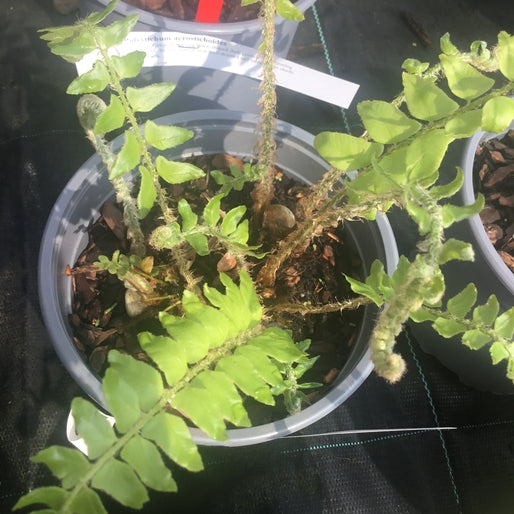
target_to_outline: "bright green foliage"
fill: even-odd
[[[155,164],[158,175],[169,184],[178,184],[203,177],[204,173],[201,169],[191,164],[173,161],[169,160],[160,154],[156,159]]]
[[[202,177],[204,172],[191,164],[173,162],[160,155],[154,160],[146,145],[162,151],[176,146],[191,138],[193,132],[176,127],[157,126],[154,122],[147,122],[143,131],[137,124],[136,113],[150,111],[162,103],[175,89],[175,84],[159,83],[141,87],[126,86],[121,82],[139,75],[144,62],[145,52],[134,51],[124,55],[112,54],[109,50],[123,42],[138,20],[135,14],[104,27],[98,25],[114,8],[117,1],[113,0],[102,13],[93,14],[73,26],[46,29],[42,38],[46,40],[52,52],[72,62],[76,61],[95,50],[100,54],[90,70],[73,80],[66,91],[76,95],[110,91],[110,103],[99,113],[95,107],[93,130],[88,135],[106,165],[108,174],[127,212],[136,210],[128,191],[117,179],[136,168],[141,173],[141,184],[137,199],[137,212],[125,217],[130,233],[140,233],[137,217],[144,218],[160,198],[164,198],[157,176],[169,183],[176,184]],[[105,141],[97,136],[125,127],[125,142],[116,154]],[[171,211],[161,203],[160,207],[166,219],[171,220]],[[82,117],[94,116],[84,111]]]
[[[413,319],[418,322],[431,321],[435,330],[444,337],[452,337],[460,335],[463,343],[470,348],[476,350],[490,343],[490,351],[493,364],[506,360],[508,361],[508,377],[514,380],[514,344],[512,340],[514,333],[514,306],[499,315],[499,303],[495,296],[491,295],[485,303],[477,305],[477,291],[475,285],[470,283],[460,292],[447,300],[445,309],[436,309],[425,306],[414,314]]]
[[[486,93],[495,85],[495,80],[484,75],[468,63],[462,61],[458,55],[447,55],[441,54],[440,60],[450,88],[454,95],[462,99],[470,101]]]
[[[288,332],[277,327],[266,328],[261,325],[262,309],[249,275],[242,271],[238,285],[224,275],[220,276],[225,292],[205,286],[204,294],[211,304],[202,303],[198,297],[186,291],[183,300],[184,317],[161,313],[161,322],[168,335],[164,336],[145,332],[139,335],[140,344],[153,362],[154,366],[114,350],[109,353],[109,367],[103,381],[103,393],[115,419],[115,427],[88,401],[78,398],[73,401],[72,412],[78,433],[84,440],[88,449],[88,457],[76,450],[54,446],[40,452],[33,460],[46,464],[62,484],[62,488],[52,487],[38,489],[21,498],[16,508],[41,503],[58,512],[67,513],[104,512],[100,499],[95,490],[102,490],[126,506],[139,509],[148,501],[148,488],[160,491],[175,491],[177,486],[163,458],[162,453],[187,469],[194,471],[202,470],[202,462],[184,419],[162,409],[169,404],[211,437],[221,440],[226,439],[226,421],[238,426],[251,426],[243,402],[242,393],[267,404],[274,404],[274,395],[288,392],[290,402],[301,397],[295,392],[318,384],[297,384],[298,380],[313,362],[305,353],[309,341],[296,345]]]
[[[438,120],[451,114],[458,109],[458,104],[447,95],[437,86],[431,78],[405,73],[402,76],[407,106],[412,116],[421,120],[431,121]]]
[[[514,81],[514,37],[503,31],[501,31],[498,36],[498,42],[497,55],[500,70],[505,77],[511,81]]]
[[[258,258],[263,255],[255,252],[259,247],[247,245],[249,234],[249,224],[248,219],[243,219],[246,212],[246,207],[242,206],[235,207],[229,211],[221,219],[220,204],[223,195],[217,195],[211,199],[205,207],[203,213],[203,224],[198,215],[193,212],[187,200],[181,199],[178,204],[178,211],[182,220],[182,224],[175,222],[169,225],[159,227],[151,234],[150,243],[157,248],[162,248],[172,249],[181,245],[186,242],[195,250],[198,255],[206,255],[210,254],[209,238],[214,238],[226,248],[236,255],[251,255]]]
[[[262,176],[262,170],[259,166],[249,163],[244,163],[242,171],[235,163],[229,163],[230,176],[218,170],[212,170],[211,175],[218,185],[222,186],[220,190],[220,194],[228,194],[231,190],[240,191],[242,190],[245,183],[259,180]]]
[[[111,94],[110,102],[103,112],[100,113],[96,120],[94,127],[94,134],[104,134],[122,127],[125,121],[126,115],[122,104],[118,96]]]
[[[505,97],[492,97],[484,106],[482,116],[482,125],[483,129],[495,133],[501,132],[507,128],[514,118],[514,99]]]
[[[342,133],[330,132],[322,132],[315,137],[314,145],[320,154],[333,166],[341,170],[350,171],[367,166],[381,155],[383,150],[383,144],[369,142],[361,138]]]
[[[304,20],[304,16],[298,8],[289,0],[276,0],[276,8],[277,14],[283,17],[283,18],[292,20],[296,21],[300,21]]]
[[[193,137],[194,133],[190,130],[179,127],[158,125],[149,119],[145,124],[144,132],[144,136],[148,144],[160,150],[165,150],[179,145],[187,141]]]
[[[406,115],[396,107],[384,101],[364,101],[358,104],[358,111],[363,123],[371,138],[380,143],[387,144],[391,144],[403,140],[417,132],[421,128],[421,124]]]

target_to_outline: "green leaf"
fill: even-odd
[[[107,16],[113,12],[119,0],[111,0],[107,5],[102,11],[89,14],[86,18],[87,23],[93,25],[97,25],[103,21]]]
[[[174,340],[179,342],[184,347],[185,351],[186,359],[188,363],[194,363],[205,357],[209,348],[209,329],[202,325],[202,324],[190,319],[177,317],[169,314],[161,313],[160,318],[161,323],[168,333]]]
[[[514,332],[514,307],[513,307],[498,316],[494,323],[494,329],[497,334],[506,339],[512,339]]]
[[[421,124],[417,121],[407,116],[396,107],[387,102],[381,101],[363,101],[358,104],[357,109],[365,127],[372,139],[380,143],[387,144],[396,143],[403,140],[417,132],[421,128]]]
[[[119,372],[115,369],[110,367],[106,371],[102,383],[102,389],[107,403],[116,421],[116,427],[119,432],[124,433],[128,431],[134,425],[141,415],[141,411],[139,406],[138,395],[133,387],[123,379]]]
[[[107,514],[107,512],[103,505],[99,495],[91,489],[86,487],[82,487],[73,499],[71,503],[71,507],[74,513],[79,514]]]
[[[194,233],[192,234],[186,234],[185,237],[186,240],[191,246],[199,256],[205,256],[210,254],[210,250],[208,244],[208,239],[205,235],[198,233]]]
[[[141,182],[139,192],[137,198],[137,204],[140,218],[144,219],[148,214],[154,205],[157,195],[157,193],[152,174],[145,166],[139,166],[139,170],[141,175]]]
[[[68,493],[64,489],[54,486],[47,487],[41,487],[30,491],[19,499],[12,509],[17,510],[35,504],[43,504],[47,505],[56,511],[59,510],[66,500]]]
[[[140,161],[140,151],[139,144],[135,135],[131,132],[127,130],[125,133],[125,141],[119,153],[117,154],[112,167],[109,173],[109,179],[112,180],[122,176],[136,167]]]
[[[381,306],[384,302],[383,298],[381,293],[375,290],[375,288],[368,284],[355,279],[345,274],[344,276],[349,283],[351,287],[353,292],[359,295],[365,296],[374,302],[377,306]]]
[[[203,469],[203,464],[197,446],[193,441],[188,427],[182,418],[165,412],[160,412],[147,423],[146,423],[141,432],[144,437],[155,442],[166,455],[179,465],[191,471],[199,471]]]
[[[175,126],[159,125],[149,119],[145,124],[144,135],[148,144],[160,150],[164,150],[175,147],[191,139],[194,135],[193,131],[180,127]]]
[[[466,331],[466,326],[459,322],[455,320],[447,319],[439,317],[433,323],[434,329],[441,335],[444,337],[449,338]]]
[[[434,321],[437,317],[434,313],[427,309],[423,307],[415,311],[410,312],[410,317],[413,321],[417,323],[421,323],[427,321]]]
[[[498,36],[497,56],[500,70],[504,76],[508,78],[510,81],[514,81],[514,36],[509,35],[506,31],[501,31]]]
[[[489,99],[485,104],[482,111],[482,129],[494,133],[499,133],[507,129],[514,119],[514,98],[502,97],[501,96]]]
[[[204,388],[212,394],[214,403],[215,403],[217,412],[226,420],[240,427],[250,427],[251,423],[240,396],[232,380],[224,373],[218,371],[206,370],[195,378],[192,382],[190,386]]]
[[[433,217],[431,215],[427,210],[424,205],[420,205],[419,201],[416,201],[409,196],[405,196],[405,207],[407,211],[412,218],[416,223],[418,227],[419,234],[423,236],[427,234],[431,229],[433,221]]]
[[[133,14],[125,17],[110,24],[105,27],[95,27],[95,36],[108,48],[121,44],[137,23],[139,15]]]
[[[314,141],[314,145],[316,149],[325,160],[338,169],[345,171],[350,171],[367,166],[381,155],[383,151],[383,145],[379,143],[368,142],[363,139],[341,133],[333,132],[322,132],[315,137]]]
[[[410,181],[418,182],[425,186],[432,184],[437,178],[440,165],[446,153],[448,146],[453,140],[444,130],[437,129],[428,132],[415,138],[408,147],[405,157],[405,168]]]
[[[442,52],[447,55],[457,55],[460,53],[457,47],[451,42],[449,33],[445,33],[440,39],[440,47]]]
[[[96,49],[96,44],[92,33],[86,30],[80,25],[72,27],[62,27],[55,29],[43,29],[49,31],[41,38],[48,41],[48,45],[52,53],[61,57],[65,60],[73,63],[78,61],[83,57]]]
[[[255,370],[251,362],[241,355],[231,355],[221,359],[216,366],[216,371],[220,371],[226,373],[233,381],[241,391],[257,400],[261,403],[268,405],[274,405],[274,399],[267,384]]]
[[[459,113],[447,122],[444,129],[447,134],[455,138],[464,138],[472,136],[481,127],[482,114],[482,110],[474,110],[472,111]]]
[[[104,134],[121,127],[125,120],[125,112],[119,97],[111,94],[110,103],[98,116],[93,130],[95,134]]]
[[[478,59],[479,61],[486,62],[490,61],[491,57],[491,53],[487,46],[487,42],[480,40],[474,40],[470,45],[470,52],[474,58]]]
[[[438,257],[438,263],[441,265],[451,260],[474,261],[474,253],[472,245],[468,243],[458,240],[450,238],[443,244]]]
[[[229,235],[236,230],[238,224],[246,212],[246,207],[243,205],[234,208],[229,211],[225,216],[221,224],[221,232],[225,235]]]
[[[132,78],[138,75],[142,68],[146,54],[143,52],[137,50],[123,56],[112,55],[111,60],[114,69],[118,75],[120,79]]]
[[[232,317],[226,312],[204,303],[194,294],[188,291],[184,291],[182,301],[182,307],[187,317],[191,320],[204,326],[209,332],[208,341],[209,339],[209,348],[215,348],[220,346],[228,340],[236,332],[231,332],[230,327],[232,324]]]
[[[203,217],[205,222],[208,226],[213,227],[217,224],[221,216],[220,210],[221,200],[224,196],[222,193],[213,197],[207,204],[204,209],[203,213]]]
[[[486,76],[481,73],[471,65],[463,61],[460,56],[454,55],[448,55],[440,54],[440,60],[450,88],[453,93],[458,97],[468,101],[472,100],[482,95],[491,89],[495,83],[494,79]]]
[[[101,414],[92,403],[82,398],[78,397],[72,400],[71,407],[71,412],[75,422],[76,431],[84,440],[87,447],[89,459],[94,460],[103,455],[117,440],[116,436],[112,427],[106,417]]]
[[[189,163],[171,161],[160,155],[157,157],[155,162],[158,174],[167,182],[171,184],[179,184],[191,180],[202,178],[205,174],[201,169]]]
[[[473,320],[476,322],[481,323],[487,326],[492,325],[496,319],[498,315],[499,309],[499,303],[495,295],[490,295],[487,301],[482,305],[476,307],[473,312]]]
[[[497,364],[502,361],[506,359],[511,359],[512,357],[508,347],[505,343],[496,341],[491,345],[490,349],[490,353],[493,364]]]
[[[82,453],[77,450],[60,446],[51,446],[39,452],[39,453],[31,459],[33,462],[45,464],[61,482],[63,488],[68,489],[72,488],[81,480],[83,476],[90,468],[90,463]]]
[[[177,485],[172,476],[170,471],[164,463],[160,453],[153,443],[139,436],[135,436],[126,443],[120,454],[122,459],[126,462],[134,469],[141,480],[146,486],[158,491],[169,492],[177,492]]]
[[[263,351],[263,350],[255,346],[245,345],[237,348],[234,353],[236,355],[241,355],[254,364],[254,368],[262,379],[272,386],[279,386],[283,385],[283,381],[282,376],[276,367]]]
[[[216,440],[226,440],[228,437],[226,433],[225,423],[217,408],[215,396],[206,389],[194,387],[190,386],[180,390],[170,402],[173,407],[189,418],[203,431],[210,437]]]
[[[411,269],[411,264],[405,256],[401,256],[398,262],[398,264],[391,278],[391,286],[393,290],[396,290],[404,285],[408,281],[409,277],[409,273]],[[380,281],[383,282],[383,279]]]
[[[402,78],[404,87],[407,106],[412,116],[421,120],[434,121],[449,115],[458,109],[459,105],[445,94],[438,86],[436,86],[432,79],[406,73],[402,73]]]
[[[249,237],[249,220],[246,219],[242,221],[230,235],[230,240],[233,242],[238,243],[241,247],[245,247]],[[254,249],[259,247],[247,247]]]
[[[166,336],[154,335],[149,332],[142,332],[138,334],[138,341],[142,348],[157,365],[164,374],[168,384],[172,385],[179,381],[188,371],[186,354],[184,348],[176,343],[174,340]]]
[[[429,62],[422,62],[416,59],[412,58],[407,58],[402,64],[402,68],[408,73],[412,74],[419,75],[426,71],[429,66]]]
[[[447,184],[438,186],[434,186],[430,188],[430,194],[434,199],[439,200],[445,198],[451,197],[460,190],[464,182],[464,175],[462,170],[459,166],[455,169],[457,170],[456,177],[452,181]]]
[[[123,462],[111,458],[97,471],[92,480],[92,486],[96,489],[102,490],[111,496],[122,505],[136,509],[140,509],[149,499],[147,491],[130,466]]]
[[[446,229],[454,223],[470,217],[479,213],[483,209],[484,203],[484,197],[480,194],[477,199],[473,204],[460,206],[449,204],[443,205],[442,210],[443,224]]]
[[[246,344],[249,346],[256,347],[266,354],[279,362],[288,363],[305,360],[306,356],[295,344],[289,332],[278,327],[269,327],[263,332],[255,337]]]
[[[196,227],[198,221],[198,217],[192,210],[189,204],[185,198],[181,198],[177,205],[178,211],[182,218],[182,231],[184,232],[189,231],[195,227]]]
[[[159,83],[139,88],[127,87],[126,92],[127,98],[132,108],[136,112],[148,112],[150,111],[160,104],[172,93],[176,86],[174,84],[166,83]]]
[[[480,331],[480,330],[475,329],[471,330],[465,332],[462,337],[462,342],[471,349],[478,350],[491,341],[491,336]]]
[[[67,89],[66,93],[75,95],[80,94],[98,92],[103,91],[108,85],[110,81],[110,77],[107,69],[105,65],[102,61],[96,61],[92,69],[79,76],[71,82]]]
[[[152,366],[129,355],[120,352],[116,350],[111,350],[108,355],[108,360],[111,368],[118,372],[120,377],[136,391],[139,405],[142,411],[147,412],[160,400],[164,390],[161,376]]]
[[[276,13],[286,19],[296,21],[303,21],[304,17],[303,13],[289,0],[276,0]]]
[[[477,296],[477,291],[476,286],[472,283],[470,283],[461,291],[456,295],[447,301],[447,309],[449,313],[459,318],[464,318],[471,309],[476,302]]]
[[[226,289],[225,294],[220,293],[217,289],[212,288],[207,285],[204,286],[204,295],[211,303],[222,311],[230,321],[230,325],[228,328],[228,337],[236,337],[238,332],[253,328],[260,320],[262,316],[262,308],[252,282],[248,274],[243,270],[240,275],[240,286],[239,288],[232,282],[228,276],[224,274],[220,274],[220,278]]]

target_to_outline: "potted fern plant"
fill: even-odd
[[[73,81],[67,92],[81,95],[79,114],[87,134],[95,146],[121,205],[129,237],[125,250],[99,256],[88,272],[115,275],[124,283],[126,301],[136,316],[157,306],[157,322],[164,332],[148,328],[137,333],[144,356],[138,360],[116,349],[110,351],[101,389],[114,426],[88,401],[80,397],[72,402],[73,419],[87,449],[87,457],[77,450],[55,446],[43,450],[33,460],[47,465],[62,484],[33,490],[18,501],[16,509],[43,503],[55,512],[105,512],[99,490],[132,508],[141,508],[148,499],[147,488],[173,492],[177,486],[161,454],[189,470],[198,471],[203,465],[186,419],[214,440],[227,439],[226,421],[243,428],[250,422],[241,394],[263,403],[273,403],[275,395],[282,395],[294,410],[307,400],[299,379],[314,365],[305,341],[295,342],[285,313],[292,311],[304,316],[372,304],[379,308],[370,331],[371,362],[377,372],[391,382],[399,380],[406,369],[402,357],[394,351],[395,338],[408,320],[430,320],[442,332],[462,332],[465,340],[490,337],[493,362],[513,361],[514,308],[491,317],[488,304],[475,306],[463,292],[442,303],[446,283],[440,266],[452,260],[468,261],[474,257],[471,244],[444,236],[444,229],[480,210],[482,199],[464,207],[447,201],[461,188],[464,177],[459,168],[450,182],[439,184],[439,165],[453,140],[469,136],[471,127],[511,122],[501,115],[514,86],[514,37],[501,32],[491,64],[496,80],[475,68],[478,53],[443,52],[437,66],[406,60],[402,76],[404,92],[391,103],[365,100],[357,108],[367,132],[360,137],[331,132],[316,134],[313,145],[329,165],[317,182],[300,190],[294,201],[302,206],[302,216],[295,216],[283,198],[275,197],[284,176],[275,167],[276,157],[288,138],[275,137],[273,57],[274,0],[263,0],[263,54],[262,113],[256,128],[245,123],[245,132],[257,131],[258,155],[255,163],[235,163],[224,173],[208,168],[216,192],[205,189],[206,173],[196,162],[181,162],[164,152],[192,138],[189,155],[198,153],[194,138],[202,139],[218,122],[207,124],[195,137],[188,127],[148,121],[141,127],[134,113],[145,113],[172,92],[173,86],[164,83],[144,88],[125,87],[123,81],[139,72],[142,57],[138,51],[125,56],[109,55],[109,47],[119,44],[136,22],[130,17],[106,27],[98,26],[111,7],[73,26],[46,29],[44,36],[53,52],[73,61],[96,49],[101,55],[92,70]],[[419,227],[418,253],[410,260],[402,255],[392,276],[388,275],[387,256],[373,261],[363,277],[346,273],[345,279],[357,296],[348,300],[315,304],[301,298],[285,303],[282,291],[295,284],[299,272],[289,261],[302,262],[309,246],[315,245],[325,229],[336,239],[341,222],[379,220],[394,205],[402,206]],[[86,197],[97,205],[113,195],[78,181],[67,187],[75,200]],[[195,264],[216,252],[216,283],[206,281]],[[228,204],[225,199],[249,182],[249,206]],[[88,227],[96,211],[92,207],[78,212],[76,222]],[[124,135],[111,147],[102,134],[122,129]],[[142,220],[158,212],[147,236]],[[61,259],[52,269],[64,275],[68,263]],[[110,94],[105,102],[95,96],[108,88]],[[167,267],[156,260],[157,255],[166,255]],[[306,145],[297,138],[292,152]],[[93,184],[100,179],[92,173],[86,181]],[[269,248],[262,235],[273,235]],[[336,259],[328,248],[323,258]],[[162,183],[172,183],[172,196]],[[63,238],[64,220],[56,237]],[[137,178],[125,181],[131,172]]]

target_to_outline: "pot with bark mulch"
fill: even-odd
[[[448,297],[452,297],[469,283],[474,282],[479,293],[478,303],[485,303],[491,294],[495,294],[500,304],[500,311],[509,309],[514,303],[514,122],[509,129],[500,135],[479,131],[470,138],[462,149],[461,165],[465,176],[464,184],[459,194],[461,205],[473,204],[478,193],[484,194],[485,206],[481,213],[454,225],[447,231],[446,236],[457,238],[472,244],[476,256],[473,262],[448,263],[444,268]],[[444,365],[457,374],[462,382],[480,390],[506,394],[514,394],[514,384],[506,377],[505,362],[496,365],[492,364],[488,344],[477,350],[472,350],[463,345],[459,336],[446,340],[423,325],[413,325],[413,330],[423,350],[437,357]]]
[[[40,255],[39,284],[43,317],[57,352],[65,366],[86,393],[100,405],[106,407],[101,390],[100,373],[93,370],[87,352],[87,341],[76,344],[77,334],[74,330],[80,323],[72,323],[74,270],[71,270],[91,240],[90,228],[99,217],[106,201],[113,202],[113,190],[98,156],[93,156],[77,172],[64,189],[53,208],[43,238]],[[192,429],[195,441],[202,444],[248,445],[286,435],[305,427],[326,415],[343,402],[361,385],[373,368],[367,342],[374,325],[377,310],[373,304],[367,304],[360,308],[358,316],[345,321],[342,314],[336,313],[336,325],[346,321],[352,330],[346,335],[335,333],[332,326],[313,335],[312,352],[320,355],[320,373],[327,384],[314,393],[312,403],[296,415],[256,414],[258,427],[228,430],[229,440],[218,444],[196,429]],[[196,137],[190,142],[173,149],[167,157],[173,159],[202,155],[208,156],[229,154],[242,159],[251,155],[256,143],[255,127],[256,116],[225,111],[195,111],[161,118],[158,122],[180,126],[194,130]],[[379,217],[376,222],[353,222],[345,224],[343,232],[332,231],[327,241],[318,238],[312,248],[313,263],[305,263],[305,268],[316,268],[316,258],[323,267],[334,268],[336,275],[341,276],[339,265],[345,260],[361,274],[366,275],[374,259],[381,259],[389,273],[394,270],[398,258],[395,240],[386,217]],[[280,121],[277,128],[277,165],[292,195],[293,203],[297,202],[302,185],[316,182],[329,167],[312,147],[313,137],[303,130]],[[301,270],[290,270],[290,280],[293,284],[300,280]],[[343,358],[340,362],[326,362],[331,351]],[[320,286],[310,288],[322,290],[322,282],[330,280],[326,275],[318,279]],[[112,214],[104,212],[104,218],[112,225]],[[105,342],[97,340],[94,344],[100,346]],[[122,142],[119,137],[115,145],[121,146]]]
[[[107,20],[111,22],[131,14],[136,14],[140,17],[135,30],[158,31],[172,31],[193,34],[207,35],[255,48],[260,44],[262,29],[262,22],[257,19],[260,3],[258,2],[241,8],[241,0],[224,0],[219,22],[195,22],[199,4],[222,4],[213,0],[201,2],[197,0],[127,0],[118,2],[115,10]],[[275,50],[277,56],[285,57],[291,45],[299,22],[276,17],[276,26]],[[81,0],[81,11],[86,14],[104,9],[110,0]],[[296,0],[295,5],[303,14],[314,4],[316,0]]]

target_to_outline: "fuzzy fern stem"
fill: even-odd
[[[262,178],[255,186],[252,193],[254,218],[255,223],[258,227],[262,224],[263,214],[272,201],[274,193],[273,185],[276,144],[274,137],[276,121],[276,99],[274,65],[274,52],[276,0],[262,0],[260,16],[263,22],[263,34],[260,49],[263,79],[260,86],[261,92],[259,103],[261,110],[261,120],[259,126],[260,137],[258,143],[258,165],[262,173]]]
[[[85,132],[86,136],[93,146],[107,169],[111,169],[115,159],[115,157],[109,145],[100,134],[96,134],[93,129],[97,118],[100,113],[105,107],[104,102],[96,95],[88,94],[81,97],[77,104],[77,112],[79,120]],[[139,212],[129,185],[123,178],[119,177],[111,181],[117,194],[117,200],[121,202],[123,206],[124,216],[124,222],[127,227],[128,237],[131,242],[131,252],[141,257],[145,255],[145,238],[139,222]]]
[[[420,308],[424,302],[430,301],[435,302],[439,300],[445,290],[435,287],[440,275],[438,259],[443,245],[444,226],[443,222],[442,209],[426,189],[415,185],[410,192],[411,200],[424,208],[429,213],[431,225],[427,236],[423,243],[426,252],[418,254],[415,260],[410,264],[409,269],[402,283],[395,288],[395,293],[387,305],[381,311],[372,335],[370,345],[376,372],[385,379],[393,383],[398,381],[403,375],[406,368],[405,363],[400,355],[394,352],[394,347],[397,337],[401,331],[404,323],[409,319],[410,313]]]

